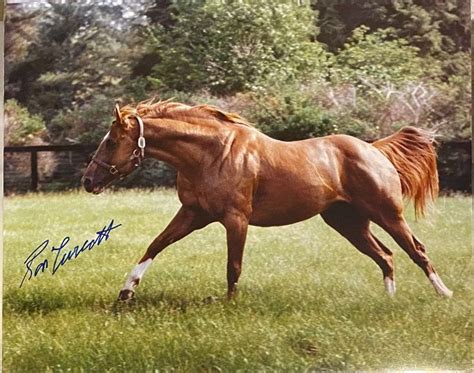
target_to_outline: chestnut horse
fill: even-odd
[[[98,194],[113,181],[131,173],[145,157],[155,158],[171,165],[178,171],[177,190],[182,206],[164,231],[155,238],[128,277],[119,295],[120,300],[130,299],[148,267],[157,254],[173,243],[213,222],[221,222],[226,230],[228,256],[227,263],[228,297],[235,293],[242,266],[242,260],[248,225],[273,226],[292,224],[321,214],[325,222],[351,242],[359,251],[373,259],[382,271],[385,287],[391,297],[395,293],[394,270],[392,253],[370,230],[371,221],[383,228],[424,272],[431,282],[438,294],[449,297],[453,294],[444,284],[428,258],[424,245],[415,237],[403,216],[404,196],[414,201],[416,214],[423,214],[427,202],[438,195],[438,179],[432,134],[413,127],[407,127],[388,137],[370,144],[348,135],[336,135],[291,142],[278,141],[261,133],[241,117],[207,105],[193,106],[168,101],[155,103],[147,101],[135,106],[115,107],[115,120],[99,146],[82,179],[86,191]]]

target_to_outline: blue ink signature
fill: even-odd
[[[71,237],[66,236],[58,247],[52,246],[50,251],[56,254],[54,260],[51,270],[51,274],[53,275],[64,265],[69,261],[74,259],[87,250],[92,250],[96,245],[99,246],[103,241],[107,241],[112,230],[121,226],[123,224],[114,225],[114,220],[112,219],[109,224],[99,231],[97,232],[97,236],[92,240],[86,240],[82,245],[78,245],[68,251],[64,250],[69,242]],[[24,262],[26,269],[25,274],[20,284],[20,288],[21,288],[25,280],[31,280],[32,277],[35,277],[44,272],[49,268],[49,263],[48,259],[45,259],[38,264],[34,264],[35,259],[47,249],[50,241],[47,239],[40,244],[26,259]]]

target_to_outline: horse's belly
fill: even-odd
[[[250,220],[250,224],[260,226],[275,226],[291,224],[305,220],[314,216],[322,212],[331,204],[339,198],[332,193],[326,193],[322,190],[315,189],[294,194],[290,192],[276,193],[272,195],[267,195],[254,199],[252,214]]]
[[[252,214],[250,221],[251,225],[266,227],[271,226],[276,226],[287,225],[299,222],[308,219],[320,213],[317,211],[297,211],[279,212],[265,211],[264,213],[260,213],[257,211]]]

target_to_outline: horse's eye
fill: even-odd
[[[116,147],[116,143],[115,141],[111,139],[107,139],[105,144],[107,149],[114,149]]]

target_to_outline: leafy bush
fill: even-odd
[[[354,30],[352,36],[339,53],[335,55],[335,63],[331,70],[331,79],[334,84],[347,83],[353,83],[360,87],[365,87],[367,80],[373,84],[390,83],[398,86],[439,74],[441,68],[430,60],[428,65],[418,54],[418,48],[412,46],[404,39],[391,37],[393,30],[380,30],[370,33],[367,27],[362,26]]]
[[[111,124],[114,101],[105,95],[97,95],[90,101],[80,106],[75,106],[71,108],[66,108],[59,111],[57,115],[53,118],[47,126],[49,132],[56,142],[63,143],[77,143],[94,144],[99,142],[104,136]]]
[[[427,122],[432,124],[439,128],[439,133],[446,138],[467,139],[471,139],[472,134],[471,125],[472,111],[471,58],[470,53],[459,53],[451,57],[454,65],[455,64],[457,69],[456,73],[451,75],[447,81],[440,82],[436,85],[437,91],[437,95],[427,118]]]
[[[316,32],[309,6],[293,5],[289,3],[260,3],[258,7],[251,1],[233,2],[223,6],[219,1],[209,1],[200,6],[193,3],[179,6],[179,15],[173,28],[167,30],[157,25],[149,37],[150,44],[160,58],[160,62],[156,64],[149,79],[156,88],[164,88],[185,91],[194,91],[206,88],[213,94],[227,94],[258,88],[264,80],[278,79],[282,80],[300,77],[313,78],[318,77],[327,70],[322,67],[327,63],[327,54],[319,43],[310,41]]]
[[[45,134],[45,125],[42,119],[39,115],[31,115],[26,108],[21,105],[14,99],[6,100],[5,107],[5,145],[25,145],[35,138]]]
[[[350,116],[348,111],[332,111],[323,106],[320,95],[322,91],[321,87],[313,89],[296,84],[294,85],[278,86],[255,93],[246,94],[246,105],[242,105],[242,113],[260,129],[265,133],[272,137],[283,140],[297,140],[312,137],[324,136],[330,134],[344,133],[358,136],[362,136],[368,132],[367,125],[363,122]]]

